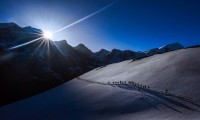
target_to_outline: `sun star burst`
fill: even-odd
[[[43,37],[46,39],[51,39],[53,37],[53,33],[49,32],[50,31],[46,31],[43,33]]]

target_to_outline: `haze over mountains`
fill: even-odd
[[[14,49],[8,49],[18,45],[29,42],[34,39],[38,38],[42,36],[42,31],[38,29],[30,27],[26,27],[22,28],[14,23],[0,23],[0,55],[1,53],[0,62],[0,79],[1,77],[0,90],[1,97],[0,105],[1,105],[33,95],[56,86],[72,79],[80,75],[100,66],[104,66],[108,64],[120,62],[126,60],[135,60],[151,56],[157,54],[163,53],[184,48],[181,44],[175,43],[169,44],[159,48],[156,48],[142,52],[138,52],[129,50],[124,50],[124,51],[116,49],[109,51],[102,49],[99,51],[94,53],[88,48],[84,44],[80,44],[75,47],[69,45],[66,40],[57,41],[43,40],[39,40],[18,48]]]

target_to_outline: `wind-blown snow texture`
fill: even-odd
[[[0,119],[5,120],[41,120],[45,119],[52,120],[65,120],[67,119],[74,120],[124,120],[181,120],[185,119],[190,120],[199,120],[200,116],[200,106],[196,104],[178,97],[159,93],[151,90],[163,90],[168,89],[170,93],[199,98],[200,84],[200,59],[198,56],[200,52],[200,48],[190,48],[156,55],[146,58],[140,60],[132,61],[131,60],[109,65],[105,67],[91,71],[79,77],[82,79],[74,79],[58,87],[41,94],[32,97],[0,108]],[[149,90],[139,90],[135,87],[131,87],[126,85],[104,85],[99,83],[106,83],[108,82],[117,81],[133,81],[144,85],[148,85],[152,88]]]

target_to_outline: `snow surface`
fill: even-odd
[[[162,54],[159,54],[139,60],[133,61],[130,60],[119,63],[112,64],[105,67],[101,69],[95,71],[95,70],[89,72],[81,76],[82,78],[94,81],[107,83],[109,81],[133,81],[137,83],[150,86],[150,87],[158,90],[162,90],[169,89],[172,93],[177,94],[193,97],[200,99],[199,93],[200,91],[200,57],[198,57],[200,53],[200,48],[192,48],[190,49],[184,49],[170,52]]]
[[[62,85],[43,93],[2,107],[0,109],[0,120],[42,120],[46,119],[51,120],[184,120],[199,120],[200,116],[200,105],[173,95],[169,95],[157,92],[155,91],[162,91],[167,88],[170,93],[193,97],[199,97],[200,87],[200,59],[198,56],[200,52],[200,48],[189,48],[152,56],[144,59],[133,61],[126,61],[106,66],[99,69],[95,69],[83,75],[76,79],[70,81]],[[112,82],[114,81],[133,81],[141,84],[150,86],[150,90],[140,90],[136,87],[128,85],[115,85],[107,84],[107,82]]]

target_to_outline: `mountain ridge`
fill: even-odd
[[[88,48],[83,44],[73,47],[68,44],[66,40],[55,41],[40,39],[36,41],[26,45],[16,48],[17,49],[8,50],[9,48],[32,41],[34,39],[40,38],[42,31],[36,28],[28,27],[21,28],[17,24],[13,23],[3,24],[5,23],[0,23],[0,73],[0,77],[2,78],[0,86],[0,94],[2,94],[1,98],[0,105],[2,105],[34,95],[54,87],[58,85],[68,81],[80,75],[96,68],[102,66],[123,61],[127,60],[143,58],[150,56],[144,52],[136,52],[129,50],[124,50],[124,51],[116,49],[109,51],[102,49],[94,53]],[[175,49],[168,49],[168,46],[166,52]],[[34,33],[39,31],[39,33],[37,34]],[[1,30],[1,25],[3,27]]]
[[[199,79],[200,77],[200,58],[198,56],[200,52],[199,46],[196,47],[178,50],[156,55],[135,61],[130,60],[114,64],[112,64],[92,70],[62,85],[38,95],[4,106],[0,108],[0,118],[5,120],[20,119],[70,119],[75,120],[79,119],[88,120],[125,120],[171,120],[198,120],[200,116],[199,112],[200,108],[199,104],[200,96],[199,97],[200,89],[199,87],[200,83]],[[10,113],[16,113],[11,116]]]
[[[83,54],[88,56],[92,56],[94,53],[88,48],[83,44],[82,43],[74,47],[74,49]]]

